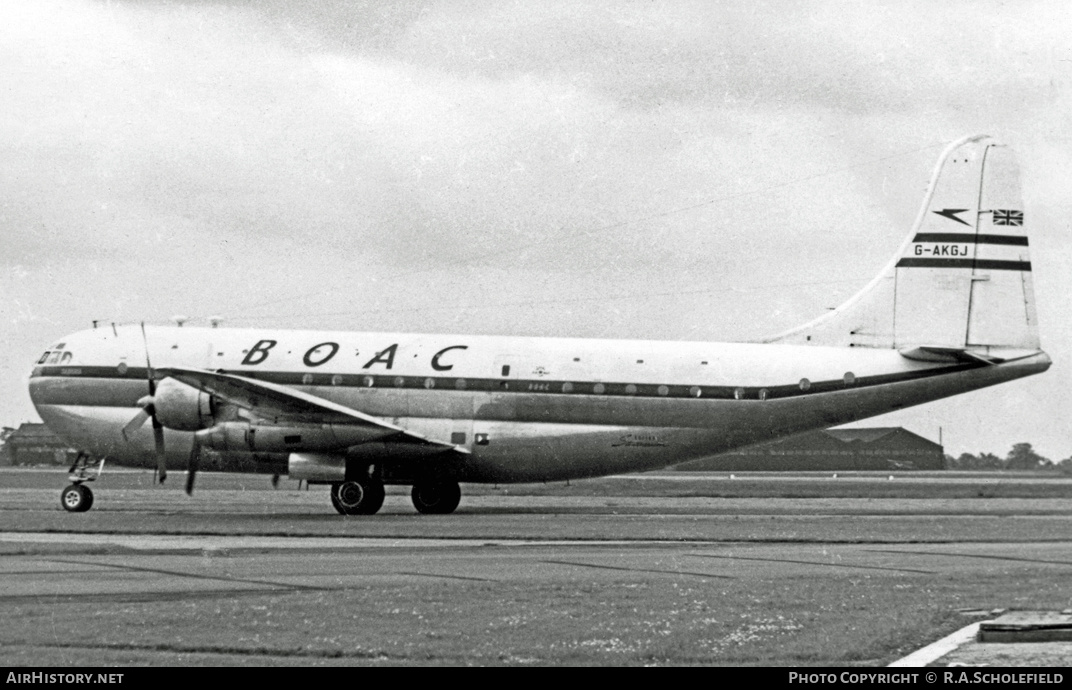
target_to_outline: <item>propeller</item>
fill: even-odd
[[[130,435],[144,424],[148,418],[152,423],[156,461],[156,481],[163,483],[167,476],[163,426],[156,417],[154,397],[156,392],[154,372],[151,365],[144,325],[142,322],[141,327],[146,356],[148,389],[149,393],[137,402],[141,409],[122,429],[122,435],[126,440],[130,441]]]
[[[142,333],[145,346],[149,395],[143,397],[137,402],[140,409],[136,414],[122,429],[122,436],[129,441],[132,434],[136,431],[149,419],[152,423],[156,461],[156,475],[158,483],[163,483],[167,476],[164,436],[164,427],[158,419],[156,408],[157,385],[155,379],[155,373],[151,366],[145,329],[142,322]],[[192,495],[195,479],[201,460],[201,437],[196,432],[193,436],[190,454],[188,458],[185,490],[188,495]]]

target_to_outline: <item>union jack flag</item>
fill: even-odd
[[[995,209],[993,212],[993,224],[1007,226],[1023,226],[1023,212],[1018,210],[1005,210]]]

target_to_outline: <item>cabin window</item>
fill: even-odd
[[[435,387],[435,380],[432,378],[426,378],[424,382],[424,387],[427,389],[431,389]]]
[[[565,382],[562,386],[562,393],[569,393],[573,391],[573,384],[569,382]]]
[[[510,365],[503,365],[501,371],[501,376],[505,377],[510,375]]]
[[[47,364],[54,364],[58,362],[62,351],[57,350],[52,352],[48,359]]]
[[[307,373],[302,376],[302,383],[305,385],[311,385],[313,382],[313,376],[311,373]]]
[[[301,443],[301,435],[285,435],[284,438],[284,443],[290,445],[297,444]]]
[[[405,385],[405,381],[404,377],[399,376],[394,379],[394,385],[397,387],[402,387]]]
[[[799,386],[800,390],[805,391],[809,390],[811,386],[811,382],[806,378],[800,379]]]
[[[761,400],[765,400],[768,398],[769,392],[767,388],[761,388],[758,393],[759,399]]]
[[[343,376],[338,374],[332,376],[331,380],[331,384],[335,386],[341,385],[343,382]]]
[[[488,434],[484,433],[479,433],[474,435],[474,441],[476,445],[484,446],[489,445],[489,438]]]
[[[452,432],[451,437],[451,442],[456,445],[460,445],[465,444],[466,440],[466,432]]]
[[[602,383],[598,383],[593,386],[593,393],[599,395],[605,393],[605,387]]]
[[[374,378],[371,376],[364,376],[362,380],[363,385],[369,388],[374,387]]]
[[[38,361],[37,364],[44,364],[51,353],[51,351],[45,351],[44,353]]]
[[[467,383],[464,378],[460,378],[456,380],[455,386],[457,390],[465,390],[467,387]]]
[[[745,397],[745,389],[740,387],[736,387],[734,391],[734,398],[739,401]]]
[[[689,390],[689,394],[694,397],[701,397],[702,393],[702,389],[698,386],[692,386]]]
[[[843,378],[845,385],[852,385],[855,383],[856,379],[855,375],[851,372],[846,372]]]
[[[625,389],[626,394],[631,395],[635,395],[637,392],[637,386],[633,384],[628,384]]]
[[[668,395],[669,391],[668,386],[664,385],[660,385],[657,390],[657,391],[660,396],[664,396]]]

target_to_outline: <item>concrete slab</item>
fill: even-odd
[[[1032,611],[1009,611],[993,619],[971,624],[944,638],[910,655],[892,663],[890,667],[956,667],[960,666],[1015,667],[1066,667],[1072,665],[1072,610],[1058,611]]]
[[[1012,611],[992,620],[981,623],[977,637],[979,642],[988,643],[1064,642],[1072,642],[1072,613],[1049,611]]]

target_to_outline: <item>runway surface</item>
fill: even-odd
[[[58,488],[30,488],[38,479],[0,473],[0,618],[0,663],[46,665],[111,664],[646,664],[885,665],[973,621],[1008,608],[1070,608],[1072,501],[1063,498],[970,500],[924,499],[898,507],[898,499],[848,499],[512,496],[492,491],[467,495],[459,514],[419,517],[394,488],[382,515],[346,519],[331,512],[322,491],[235,489],[222,480],[191,499],[174,489],[98,488],[98,505],[82,516],[59,510]]]

